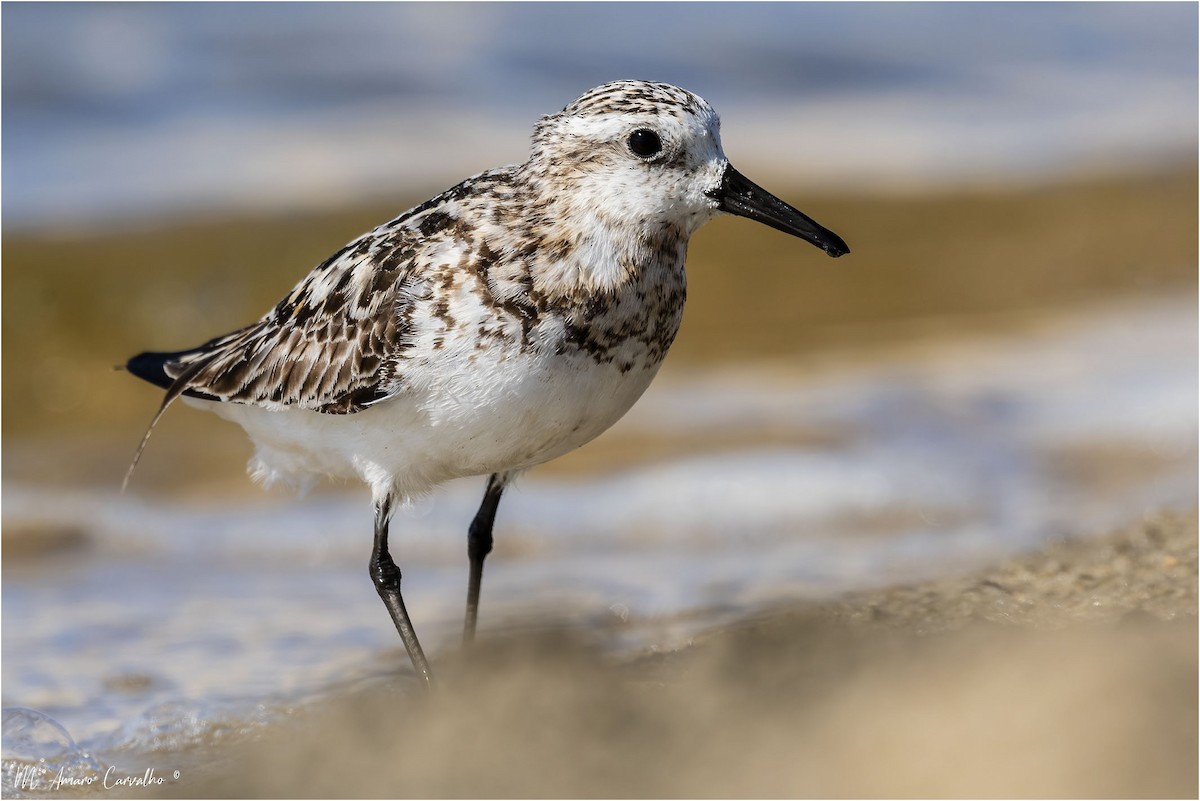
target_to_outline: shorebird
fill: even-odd
[[[369,485],[374,505],[374,543],[368,569],[419,677],[431,686],[433,677],[401,596],[401,574],[388,548],[389,523],[395,506],[455,477],[488,476],[482,502],[467,531],[469,574],[463,640],[469,644],[475,635],[484,560],[492,548],[494,521],[502,493],[514,476],[591,441],[622,417],[650,384],[677,333],[685,300],[685,256],[689,238],[702,224],[723,213],[747,217],[812,243],[834,258],[849,252],[844,240],[738,173],[722,152],[718,116],[705,99],[669,84],[629,80],[600,85],[536,124],[526,162],[482,172],[351,241],[318,266],[258,322],[184,351],[141,353],[127,362],[129,372],[167,391],[130,464],[131,473],[155,425],[169,405],[180,396],[242,426],[256,445],[249,472],[258,480],[306,484],[327,476],[359,479]]]

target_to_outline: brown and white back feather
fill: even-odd
[[[411,339],[411,311],[430,266],[439,264],[438,251],[450,253],[477,249],[470,227],[439,209],[462,198],[476,183],[500,180],[506,170],[493,170],[468,180],[350,242],[307,275],[284,299],[255,323],[185,351],[138,354],[125,367],[134,374],[168,390],[139,445],[125,478],[127,483],[159,418],[180,395],[211,401],[251,404],[268,408],[299,408],[327,414],[353,414],[393,395],[404,385],[398,366]]]

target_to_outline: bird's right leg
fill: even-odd
[[[388,531],[391,514],[391,498],[387,497],[376,503],[375,513],[374,546],[369,567],[372,580],[392,619],[409,655],[415,671],[428,688],[433,686],[433,680],[428,662],[419,643],[403,601],[400,590],[401,572],[391,556],[388,547]]]

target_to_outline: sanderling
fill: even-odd
[[[720,145],[718,116],[704,99],[669,84],[628,80],[601,85],[535,125],[528,161],[478,174],[350,242],[318,266],[258,322],[188,350],[135,355],[126,366],[131,373],[168,390],[136,454],[167,407],[180,395],[244,427],[257,448],[249,468],[256,479],[306,484],[324,476],[359,478],[371,488],[375,518],[370,574],[418,673],[428,685],[433,677],[401,598],[401,574],[388,550],[388,526],[394,506],[452,478],[488,475],[483,501],[468,530],[469,579],[463,638],[468,644],[474,636],[484,559],[492,548],[493,523],[503,490],[516,474],[587,443],[617,421],[646,390],[677,333],[685,300],[685,256],[689,238],[703,223],[722,213],[744,216],[809,241],[835,258],[849,251],[842,239],[744,177],[730,165]]]

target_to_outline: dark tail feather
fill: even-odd
[[[169,389],[174,381],[166,371],[166,364],[183,356],[195,353],[195,350],[175,352],[144,352],[129,359],[125,365],[125,369],[135,376],[164,389]]]

